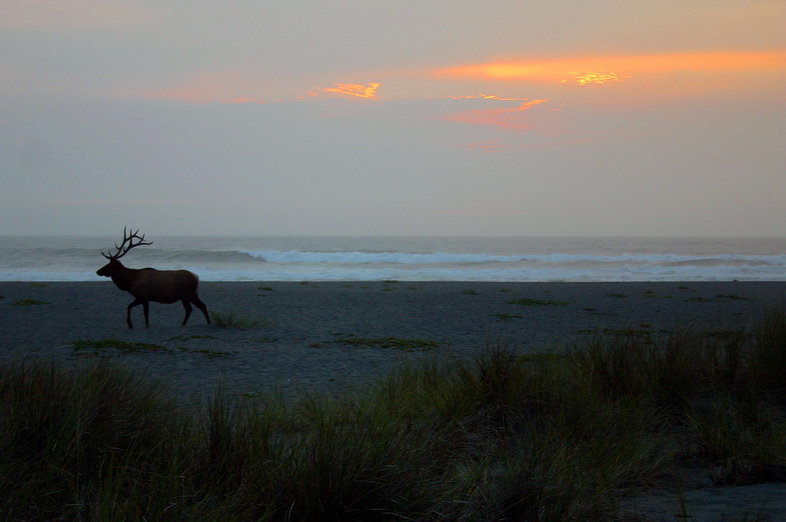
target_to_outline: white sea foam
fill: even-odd
[[[381,252],[345,251],[340,252],[280,251],[241,251],[256,259],[260,259],[267,262],[283,264],[295,263],[308,264],[419,264],[455,264],[501,262],[514,262],[522,260],[522,256],[511,256],[484,254],[450,253],[437,252],[433,253]]]
[[[358,251],[338,252],[282,251],[241,251],[250,257],[272,263],[287,264],[402,264],[406,265],[415,264],[433,265],[440,264],[532,263],[567,264],[589,263],[670,264],[716,264],[763,265],[782,266],[786,265],[786,255],[746,255],[736,254],[705,256],[693,256],[670,254],[651,254],[641,255],[631,254],[607,255],[573,254],[515,255],[476,254],[439,252],[431,253],[383,252],[362,252]]]
[[[607,238],[220,238],[159,238],[151,246],[135,250],[122,260],[130,267],[154,266],[161,269],[190,269],[206,281],[279,280],[283,281],[378,280],[446,281],[663,281],[786,280],[786,239],[649,239]],[[105,262],[99,251],[113,244],[112,238],[7,238],[0,238],[0,280],[39,281],[66,281],[99,280],[94,271]]]

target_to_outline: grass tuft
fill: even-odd
[[[563,301],[555,300],[547,300],[528,298],[517,298],[519,299],[514,299],[507,302],[509,304],[513,304],[525,306],[561,306],[569,304]]]
[[[13,306],[32,306],[48,304],[50,302],[33,299],[20,299],[12,303]]]

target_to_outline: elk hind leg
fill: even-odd
[[[181,301],[185,309],[185,316],[183,321],[181,325],[186,325],[187,322],[192,311],[192,307],[188,299],[184,297]]]
[[[191,300],[203,313],[204,314],[208,324],[212,324],[207,308],[204,302],[201,301],[198,296],[195,295]]]

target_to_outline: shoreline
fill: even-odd
[[[432,357],[469,357],[488,344],[503,344],[525,353],[564,349],[575,343],[585,342],[598,332],[614,335],[663,335],[680,326],[719,331],[743,327],[776,305],[786,303],[786,282],[690,282],[532,283],[367,281],[343,282],[201,282],[199,295],[212,313],[228,313],[248,325],[239,327],[207,325],[201,313],[195,309],[186,326],[180,326],[184,313],[182,305],[150,303],[150,329],[145,329],[141,305],[132,311],[133,331],[125,323],[126,308],[133,298],[109,281],[89,282],[0,282],[0,360],[35,356],[54,357],[74,362],[105,357],[142,369],[183,397],[208,397],[220,382],[229,394],[264,394],[276,389],[289,396],[305,391],[333,391],[370,381],[400,365]],[[89,344],[108,339],[128,344],[104,345]]]

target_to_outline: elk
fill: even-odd
[[[170,304],[180,300],[185,308],[185,315],[182,325],[186,324],[192,311],[191,303],[197,306],[204,314],[208,324],[212,323],[206,306],[198,297],[199,278],[193,273],[186,270],[157,270],[153,268],[133,269],[126,267],[118,260],[136,246],[153,244],[144,240],[144,235],[138,236],[139,230],[129,236],[125,226],[123,242],[119,246],[115,243],[115,254],[100,252],[109,262],[95,273],[100,276],[110,277],[119,289],[130,293],[135,298],[127,307],[127,325],[132,330],[131,312],[132,308],[141,304],[144,310],[145,326],[149,328],[149,301]]]

